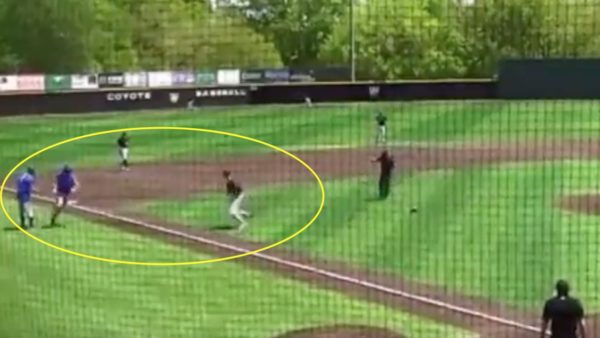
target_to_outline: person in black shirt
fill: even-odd
[[[378,184],[379,196],[380,199],[385,199],[389,196],[390,190],[390,184],[392,171],[395,166],[394,160],[387,150],[384,150],[379,157],[373,159],[372,162],[379,162],[380,166],[380,175]]]
[[[378,112],[375,119],[376,119],[377,130],[376,131],[376,145],[380,144],[384,144],[386,143],[387,131],[387,118],[382,112]]]
[[[231,172],[226,170],[227,171],[223,171],[223,176],[226,181],[226,193],[228,197],[230,204],[229,209],[229,213],[233,218],[239,222],[239,226],[238,230],[241,231],[248,226],[247,218],[251,216],[250,212],[242,209],[242,205],[245,195],[243,190],[241,186],[236,182],[232,179]]]
[[[543,311],[541,333],[541,338],[547,337],[546,332],[550,324],[551,338],[586,338],[586,333],[584,319],[584,310],[579,300],[569,296],[569,285],[565,280],[561,280],[556,283],[556,296],[548,300],[545,304]]]
[[[129,154],[129,138],[125,132],[120,135],[117,141],[119,155],[121,159],[121,170],[129,171],[129,164],[128,160]]]

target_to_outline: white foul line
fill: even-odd
[[[300,263],[280,258],[261,252],[250,255],[266,261],[327,277],[331,279],[359,286],[380,292],[414,301],[431,306],[437,307],[464,315],[485,320],[499,324],[540,334],[540,330],[536,327],[474,310],[455,305],[427,297],[417,295],[388,287],[375,283]],[[215,247],[227,250],[241,254],[252,251],[243,248],[194,235],[142,221],[114,214],[93,208],[80,205],[70,205],[71,208],[90,214],[107,218],[149,229],[162,233],[183,238]],[[45,202],[54,202],[51,198],[36,195],[35,198]],[[15,194],[15,190],[11,188],[4,189]]]

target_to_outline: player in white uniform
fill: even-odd
[[[129,138],[125,132],[124,131],[117,141],[119,157],[120,157],[121,161],[120,166],[121,164],[121,170],[128,171],[129,169],[129,161],[128,163],[129,155]]]
[[[383,144],[387,143],[387,118],[382,112],[378,112],[376,118],[377,129],[376,132],[376,145]]]
[[[238,230],[241,231],[248,226],[247,218],[251,217],[251,213],[243,209],[242,204],[244,200],[245,196],[244,192],[241,186],[236,182],[232,179],[230,171],[223,171],[223,176],[226,181],[226,192],[230,202],[229,211],[230,216],[239,222]]]

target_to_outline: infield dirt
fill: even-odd
[[[312,328],[289,332],[273,338],[406,338],[405,336],[391,331],[371,327],[361,326],[333,326],[331,327]]]

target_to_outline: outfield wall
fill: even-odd
[[[600,91],[598,87],[598,74],[600,74],[600,59],[508,59],[500,62],[498,75],[499,79],[498,92],[500,97],[508,99],[599,99]]]
[[[302,103],[308,97],[314,102],[385,101],[418,100],[481,99],[496,99],[496,82],[491,80],[446,80],[440,81],[377,83],[364,82],[354,83],[289,84],[277,85],[245,85],[227,86],[164,88],[148,89],[121,88],[101,89],[90,91],[51,93],[36,93],[0,95],[0,115],[10,115],[120,111],[148,110],[152,109],[199,108],[207,106],[253,104]]]

